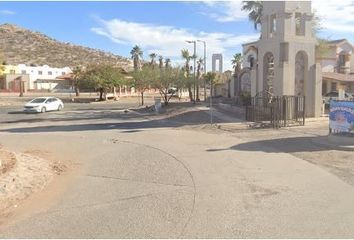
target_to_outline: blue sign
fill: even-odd
[[[354,101],[335,101],[331,100],[330,103],[329,124],[330,129],[332,133],[354,133]]]

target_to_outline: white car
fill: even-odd
[[[60,99],[53,97],[38,97],[40,98],[36,98],[25,104],[24,109],[25,112],[41,112],[43,113],[47,111],[59,111],[63,109],[64,108],[64,104],[63,103]]]

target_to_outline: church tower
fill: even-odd
[[[321,93],[321,68],[316,62],[315,57],[316,39],[313,32],[313,15],[311,11],[311,1],[263,1],[263,15],[261,21],[261,39],[257,42],[258,54],[258,60],[257,79],[255,91],[259,92],[264,91],[274,94],[275,96],[288,95],[300,95],[305,96],[307,116],[319,116],[321,113],[322,100]]]

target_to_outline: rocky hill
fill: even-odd
[[[63,67],[67,66],[72,67],[80,65],[88,65],[92,63],[103,63],[117,65],[126,69],[131,68],[132,64],[129,59],[106,52],[100,50],[74,45],[70,43],[63,43],[49,37],[41,33],[28,30],[12,24],[2,24],[0,27],[0,51],[1,57],[5,60],[7,64],[13,64],[42,65],[46,64],[52,67]]]

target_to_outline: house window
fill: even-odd
[[[276,31],[276,16],[274,13],[272,16],[271,14],[270,21],[270,33],[275,33]]]
[[[296,35],[299,36],[304,36],[305,34],[304,27],[305,29],[304,22],[304,21],[301,13],[295,13],[295,21]]]
[[[332,82],[331,85],[331,91],[336,91],[337,89],[337,83],[336,82]]]
[[[340,54],[339,57],[339,64],[343,66],[344,64],[345,66],[346,58],[345,54]]]
[[[254,57],[253,56],[249,56],[248,60],[249,62],[249,66],[252,70],[254,67]]]
[[[22,74],[26,74],[26,70],[22,70],[21,73]]]
[[[350,60],[348,60],[348,55],[344,54],[346,53],[341,53],[340,55],[339,53],[338,60],[338,72],[341,73],[346,73],[346,62]]]
[[[52,75],[52,71],[48,71],[48,75]]]
[[[38,75],[42,75],[44,73],[42,71],[38,71]]]

